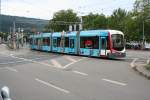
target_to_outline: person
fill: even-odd
[[[93,42],[90,40],[86,40],[85,43],[85,48],[92,48]]]

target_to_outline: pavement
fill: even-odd
[[[132,62],[130,66],[137,72],[141,75],[150,80],[150,71],[149,71],[144,67],[148,64],[150,64],[149,62],[150,60],[149,59],[144,63],[137,64],[136,62]]]
[[[144,51],[127,51],[127,57],[123,59],[117,60],[112,60],[96,58],[85,57],[81,56],[67,55],[52,53],[43,52],[30,50],[26,48],[16,51],[11,51],[7,49],[4,45],[0,45],[0,87],[5,86],[5,85],[9,87],[11,93],[10,97],[14,100],[150,100],[149,92],[150,94],[150,81],[144,78],[138,74],[133,71],[130,65],[134,62],[139,63],[144,63],[146,59],[149,59],[149,52]]]

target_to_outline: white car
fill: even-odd
[[[150,49],[150,43],[145,43],[145,49]]]

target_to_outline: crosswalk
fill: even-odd
[[[56,54],[47,55],[43,56],[45,55],[40,56],[40,54],[38,55],[17,55],[11,54],[7,56],[11,57],[9,58],[16,59],[12,62],[13,61],[9,62],[0,63],[0,67],[1,65],[6,66],[9,64],[14,65],[15,65],[15,66],[20,64],[23,63],[21,64],[30,63],[34,63],[39,64],[45,66],[58,68],[63,69],[67,68],[76,63],[86,58],[86,57],[77,56],[67,55],[54,55]]]
[[[42,62],[50,65],[54,67],[64,69],[82,60],[86,58],[84,57],[79,57],[73,56],[63,55],[65,56],[61,56],[53,59],[50,59],[42,61]]]

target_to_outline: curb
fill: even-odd
[[[130,65],[132,69],[139,73],[142,77],[143,76],[149,80],[150,80],[150,72],[145,69],[144,66],[145,65],[150,63],[150,60],[147,60],[147,63],[142,65],[136,65],[135,62],[137,60],[134,60]]]

